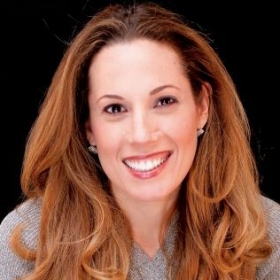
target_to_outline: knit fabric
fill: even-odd
[[[31,248],[36,248],[41,208],[41,204],[39,200],[29,200],[8,214],[2,221],[0,225],[0,280],[15,280],[19,277],[26,275],[32,271],[34,263],[22,260],[13,253],[9,247],[9,238],[12,231],[19,223],[24,222],[27,226],[24,231],[23,238],[23,242]],[[257,270],[256,280],[280,280],[280,204],[264,196],[262,198],[269,225],[269,235],[274,248],[272,253],[268,260],[263,263]],[[134,243],[132,253],[132,265],[130,271],[130,278],[134,280],[164,280],[165,278],[167,264],[165,256],[160,248],[154,258],[150,259],[138,245]],[[174,249],[174,242],[176,234],[176,224],[174,218],[166,235],[165,245],[167,252],[167,256],[171,256]]]

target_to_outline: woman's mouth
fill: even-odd
[[[159,153],[143,157],[144,156],[139,157],[135,157],[129,158],[123,160],[124,164],[131,169],[138,172],[149,172],[156,169],[160,166],[170,157],[171,153],[172,152],[165,152],[163,153]]]

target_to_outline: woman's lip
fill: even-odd
[[[163,158],[168,157],[170,156],[172,152],[170,151],[160,151],[162,152],[157,152],[149,154],[141,155],[132,156],[124,158],[123,161],[123,162],[128,161],[139,161],[144,160],[151,159],[151,160],[155,158]]]

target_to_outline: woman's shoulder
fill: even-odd
[[[31,230],[31,229],[36,230],[38,230],[39,226],[39,222],[41,211],[41,199],[28,199],[17,206],[14,210],[7,214],[1,222],[0,225],[0,229],[1,237],[6,234],[11,232],[15,227],[21,224],[25,225],[25,232]]]
[[[38,233],[40,221],[41,205],[41,199],[29,199],[24,202],[16,207],[14,210],[7,214],[1,222],[0,227],[0,279],[7,280],[14,279],[27,273],[32,270],[33,264],[32,262],[23,261],[19,257],[14,254],[9,245],[11,235],[13,231],[17,226],[22,224],[24,226],[22,234],[22,240],[30,249],[36,249]]]
[[[261,197],[263,205],[264,205],[265,209],[273,209],[277,211],[280,211],[280,206],[279,202],[275,201],[277,200],[272,200],[274,199],[267,197],[269,196],[262,195]]]
[[[265,213],[267,219],[268,229],[268,233],[271,241],[274,247],[277,252],[279,259],[280,257],[280,204],[274,200],[265,196],[262,196],[262,201]]]
[[[41,211],[41,199],[28,199],[17,206],[14,210],[7,214],[1,222],[0,227],[0,244],[7,242],[14,228],[21,224],[24,225],[23,236],[23,241],[32,247],[35,246],[34,242],[37,236]]]
[[[268,232],[270,240],[273,246],[273,250],[268,260],[266,261],[259,267],[256,280],[264,280],[262,279],[271,280],[276,280],[280,279],[280,204],[272,199],[262,195],[262,201],[265,213],[267,218],[268,228]]]
[[[276,237],[277,237],[278,244],[280,241],[279,237],[280,235],[280,204],[274,200],[268,197],[264,196],[262,196],[262,201],[264,209],[267,219],[269,227],[268,226],[269,234]]]

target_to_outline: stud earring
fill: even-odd
[[[198,130],[197,128],[197,137],[198,137],[204,133],[204,129],[203,128],[199,128]]]
[[[97,154],[98,153],[96,145],[91,145],[88,147],[88,151],[93,154]]]

